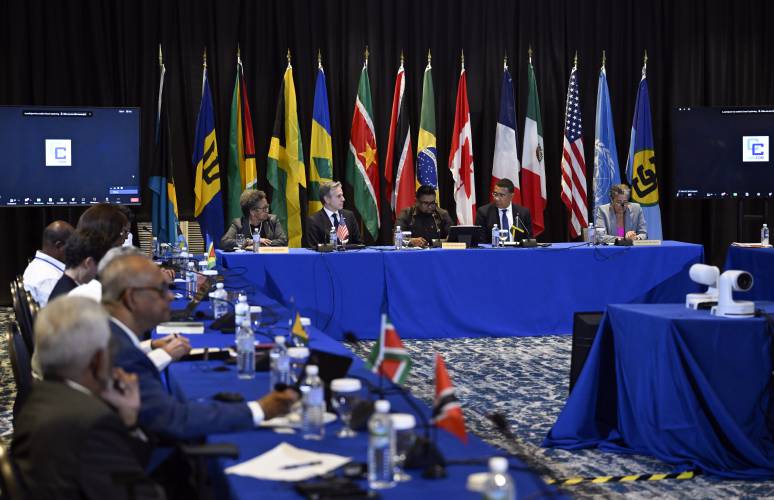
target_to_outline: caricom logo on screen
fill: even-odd
[[[743,162],[769,162],[769,136],[743,136]]]
[[[72,166],[72,154],[71,139],[46,139],[45,141],[46,167],[68,166]]]

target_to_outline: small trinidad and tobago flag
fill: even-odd
[[[467,444],[467,437],[463,412],[455,393],[455,389],[448,374],[443,358],[438,354],[436,354],[435,376],[436,380],[436,387],[435,398],[433,408],[433,422],[436,426],[444,429],[454,435],[464,443]]]
[[[291,333],[292,337],[296,340],[297,345],[308,345],[309,341],[309,337],[308,334],[302,325],[300,313],[297,312],[295,318],[292,328]]]
[[[412,362],[404,346],[395,329],[386,314],[382,314],[381,329],[378,341],[374,346],[370,353],[367,365],[372,372],[386,376],[395,383],[402,385],[408,376],[412,366]]]
[[[207,256],[207,269],[214,269],[216,266],[216,256],[214,244],[211,240],[208,245]]]

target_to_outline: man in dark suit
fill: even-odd
[[[346,235],[346,238],[341,238],[345,242],[355,244],[361,243],[359,226],[353,212],[342,208],[345,200],[340,182],[327,182],[320,185],[319,192],[320,200],[323,204],[323,208],[307,218],[305,239],[306,239],[305,247],[316,248],[319,243],[329,243],[330,229],[334,226],[345,225],[337,231],[338,235]]]
[[[183,401],[172,395],[164,388],[159,371],[139,346],[143,333],[151,330],[160,323],[169,320],[169,303],[172,299],[166,277],[151,260],[143,256],[131,255],[115,259],[105,268],[101,278],[103,289],[103,303],[110,314],[112,339],[117,348],[114,354],[114,364],[138,375],[141,394],[141,402],[138,423],[141,428],[153,435],[175,441],[202,437],[208,434],[232,432],[255,428],[261,421],[287,412],[297,396],[291,389],[281,392],[273,391],[259,400],[236,404],[197,400]]]
[[[495,185],[493,193],[494,202],[483,206],[477,210],[476,224],[490,230],[496,224],[501,228],[508,229],[511,240],[519,240],[532,237],[531,215],[528,209],[512,202],[515,187],[512,181],[508,179],[501,179]]]
[[[220,244],[221,249],[229,251],[233,250],[236,245],[236,234],[244,234],[246,243],[245,248],[253,248],[253,232],[258,231],[260,235],[260,246],[287,246],[288,240],[282,225],[277,216],[269,213],[270,207],[264,191],[248,189],[241,194],[239,202],[243,214],[241,218],[233,219],[225,234],[221,239]]]
[[[30,498],[117,499],[142,498],[163,498],[161,491],[145,475],[137,452],[139,448],[129,432],[136,423],[140,400],[137,377],[118,369],[112,369],[108,345],[110,337],[107,314],[98,303],[85,297],[62,297],[52,301],[38,314],[35,324],[35,352],[44,380],[36,382],[15,423],[11,454],[23,483],[28,490]],[[135,495],[129,494],[133,486]]]
[[[395,225],[400,226],[402,230],[411,232],[410,246],[425,247],[431,244],[433,239],[445,239],[448,235],[448,230],[452,223],[451,217],[447,211],[437,206],[435,188],[429,185],[423,185],[417,189],[415,205],[402,210],[396,219]]]
[[[61,295],[65,295],[80,285],[87,283],[96,277],[98,263],[108,250],[116,244],[103,234],[105,233],[90,229],[76,229],[68,239],[64,248],[64,257],[65,271],[50,293],[49,301]]]

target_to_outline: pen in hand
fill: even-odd
[[[289,470],[306,467],[320,465],[322,464],[322,461],[318,460],[317,461],[313,461],[295,464],[283,466],[279,469],[284,470]]]

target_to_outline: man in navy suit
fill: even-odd
[[[321,243],[328,243],[330,230],[332,226],[346,225],[347,243],[357,244],[361,243],[359,226],[353,212],[343,208],[345,200],[341,182],[325,182],[320,187],[319,192],[320,200],[323,204],[323,208],[308,217],[306,223],[305,246],[314,249]]]
[[[509,229],[509,234],[515,235],[515,241],[532,237],[531,215],[528,209],[512,202],[515,187],[512,181],[508,179],[500,179],[495,185],[493,193],[494,202],[483,206],[477,210],[476,219],[476,224],[490,230],[496,224],[501,228]]]
[[[170,394],[163,385],[158,369],[139,346],[139,338],[160,323],[170,319],[169,303],[173,297],[168,288],[167,278],[153,262],[144,256],[130,255],[115,260],[106,267],[102,276],[103,302],[111,317],[111,335],[115,345],[114,364],[130,372],[136,373],[140,382],[141,402],[138,423],[145,431],[162,438],[177,440],[200,438],[208,434],[242,431],[259,425],[261,421],[286,413],[297,398],[292,389],[281,392],[273,391],[259,400],[245,403],[223,403],[215,401],[183,401]]]

